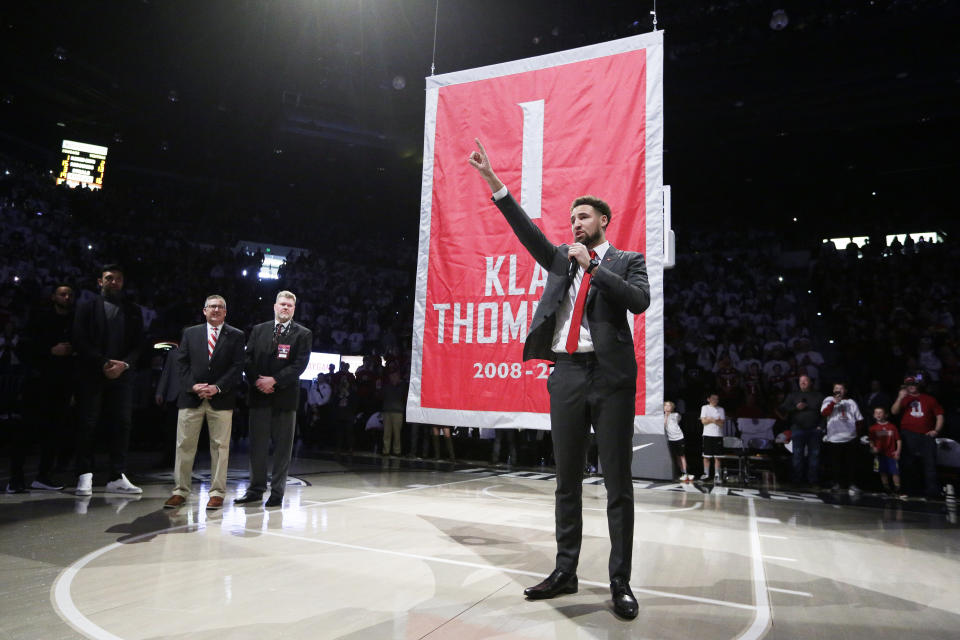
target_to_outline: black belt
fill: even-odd
[[[590,363],[597,362],[596,352],[576,352],[572,354],[564,352],[554,352],[555,361],[558,362],[565,361],[577,363]]]

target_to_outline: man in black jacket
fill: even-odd
[[[281,291],[277,295],[274,307],[275,319],[254,326],[247,343],[245,370],[249,391],[250,464],[251,468],[250,484],[244,496],[235,500],[235,504],[258,503],[267,489],[267,459],[271,438],[274,445],[270,496],[266,502],[267,507],[281,506],[293,447],[300,390],[299,378],[308,365],[313,336],[310,330],[292,320],[296,304],[296,297],[291,291]]]
[[[27,348],[29,373],[24,390],[24,406],[28,424],[12,433],[11,478],[6,491],[13,493],[26,492],[23,466],[26,455],[34,442],[39,443],[40,453],[39,466],[36,477],[29,488],[43,490],[59,490],[64,488],[53,480],[52,473],[57,454],[72,451],[72,446],[64,442],[70,402],[73,395],[75,356],[72,344],[72,333],[74,318],[74,292],[71,286],[62,283],[55,286],[49,302],[34,310],[27,328]]]
[[[167,508],[177,508],[184,504],[191,491],[192,470],[200,432],[205,417],[208,426],[211,461],[211,482],[206,509],[220,509],[225,495],[233,411],[236,403],[236,390],[241,381],[244,361],[245,338],[242,331],[225,323],[227,301],[219,295],[211,295],[206,299],[203,312],[207,322],[186,328],[175,356],[180,381],[179,385],[176,456],[174,468],[175,488],[172,495],[163,505]]]
[[[595,431],[607,494],[607,513],[611,547],[608,568],[615,613],[625,618],[635,618],[639,606],[629,586],[632,561],[634,510],[631,469],[637,369],[633,339],[626,312],[641,314],[649,305],[649,287],[643,255],[614,248],[604,236],[612,215],[607,203],[590,195],[574,199],[569,218],[575,242],[556,246],[545,237],[495,175],[483,146],[477,141],[478,150],[471,153],[468,160],[490,187],[495,203],[523,245],[548,274],[547,283],[528,332],[523,351],[523,359],[543,359],[557,363],[547,382],[557,476],[555,523],[558,550],[555,569],[547,579],[523,592],[529,599],[544,599],[578,591],[577,569],[582,537],[582,484],[586,442],[591,424]]]
[[[78,475],[76,494],[80,496],[92,495],[96,427],[102,416],[110,433],[110,479],[105,487],[108,493],[141,494],[142,490],[127,479],[125,469],[132,417],[134,375],[131,369],[139,360],[145,340],[141,308],[123,297],[124,269],[115,263],[103,266],[98,282],[102,294],[77,305],[74,323],[73,346],[79,357],[77,398],[81,416],[77,442],[76,463]]]

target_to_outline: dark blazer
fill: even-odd
[[[98,373],[97,379],[106,380],[102,374],[103,365],[111,358],[106,353],[108,345],[107,323],[103,296],[98,296],[77,305],[74,321],[73,334],[73,346],[79,357],[79,364],[81,371],[87,374]],[[121,353],[114,357],[127,363],[131,368],[136,366],[143,350],[145,339],[142,314],[138,305],[124,300],[121,304],[121,312],[124,317],[124,334],[121,341]],[[128,375],[127,371],[121,377]]]
[[[301,324],[292,321],[278,343],[289,345],[290,351],[287,358],[278,358],[278,344],[274,339],[275,320],[271,320],[254,326],[247,343],[246,352],[246,360],[244,369],[249,387],[248,404],[250,408],[260,408],[269,407],[289,411],[295,411],[298,405],[300,388],[299,377],[307,368],[312,345],[312,332]],[[277,382],[273,394],[263,394],[254,385],[260,375],[274,377]]]
[[[214,395],[210,400],[211,407],[216,410],[234,409],[236,402],[236,390],[241,381],[244,362],[245,336],[242,331],[225,323],[221,327],[218,339],[212,357],[208,357],[207,324],[203,323],[184,330],[179,348],[175,354],[179,375],[178,408],[195,408],[201,406],[202,400],[192,389],[193,385],[200,383],[214,384],[220,388],[220,392]]]
[[[593,271],[585,312],[598,361],[605,378],[617,387],[635,388],[637,366],[633,341],[626,314],[627,310],[638,315],[648,308],[650,301],[649,287],[643,254],[619,250],[610,245],[601,264]],[[529,329],[523,351],[524,360],[534,359],[557,360],[552,348],[558,310],[571,284],[567,244],[553,245],[509,193],[496,204],[525,248],[548,273],[547,283]]]

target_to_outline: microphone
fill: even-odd
[[[575,257],[570,257],[570,264],[568,270],[568,280],[572,282],[575,278],[577,271],[579,267],[579,263]]]

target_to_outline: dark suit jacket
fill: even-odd
[[[585,312],[598,361],[605,378],[617,387],[635,387],[637,367],[632,336],[626,314],[627,310],[639,315],[650,305],[649,287],[643,254],[619,250],[610,245],[600,266],[593,271]],[[496,203],[519,239],[532,256],[548,273],[546,286],[529,329],[523,352],[524,360],[541,359],[552,361],[556,359],[552,346],[558,310],[570,287],[568,244],[553,245],[530,219],[509,193]]]
[[[242,331],[225,323],[221,327],[217,343],[211,358],[208,357],[207,324],[203,323],[184,330],[180,345],[174,356],[177,362],[179,378],[178,408],[195,408],[201,406],[202,400],[192,389],[193,385],[200,383],[214,384],[220,388],[220,392],[214,395],[210,400],[211,407],[216,410],[234,409],[236,402],[236,390],[241,381],[244,362],[245,336]]]
[[[93,379],[106,380],[102,373],[103,366],[111,357],[106,352],[108,348],[107,323],[103,296],[99,296],[77,305],[74,321],[73,334],[73,346],[79,357],[79,366],[85,380],[93,381]],[[124,300],[121,304],[121,312],[124,316],[124,334],[121,341],[121,353],[113,357],[129,364],[131,368],[136,366],[143,350],[145,338],[141,311],[138,305]],[[127,371],[120,378],[127,376],[131,371]]]
[[[275,321],[271,320],[254,326],[247,343],[245,371],[249,388],[248,403],[250,408],[259,408],[270,407],[282,410],[295,411],[298,405],[300,388],[299,377],[307,368],[312,345],[312,332],[304,326],[292,321],[279,343],[291,346],[288,358],[278,358],[278,348],[274,336]],[[260,375],[274,377],[277,382],[273,394],[263,394],[254,385]]]

